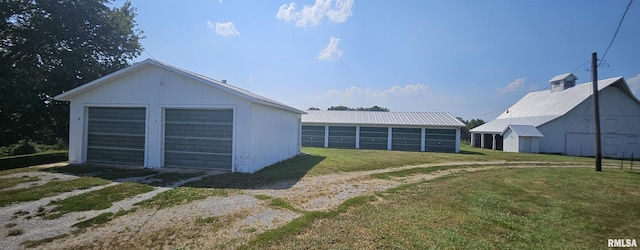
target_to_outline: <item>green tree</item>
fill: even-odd
[[[387,108],[379,107],[380,106],[375,106],[368,108],[360,107],[356,108],[352,108],[345,106],[332,106],[327,110],[331,110],[350,111],[380,111],[387,112],[391,111]]]
[[[467,126],[461,128],[461,140],[464,141],[469,141],[471,140],[471,136],[469,131],[474,128],[484,124],[485,122],[484,120],[480,119],[474,119],[467,121],[460,117],[456,117]]]
[[[331,110],[346,111],[353,110],[353,109],[346,106],[332,106],[326,110]]]
[[[46,143],[55,143],[56,137],[66,139],[68,134],[68,104],[53,100],[54,96],[127,66],[131,60],[140,55],[142,48],[139,42],[143,32],[136,28],[135,11],[130,2],[126,2],[120,7],[110,7],[110,0],[10,0],[0,2],[0,17],[2,21],[0,33],[0,146],[11,144],[21,139],[27,138]]]

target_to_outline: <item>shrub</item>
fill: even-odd
[[[36,154],[24,155],[15,156],[0,158],[0,170],[4,170],[29,166],[45,164],[66,161],[68,158],[68,151],[52,151],[50,152],[40,153]]]
[[[22,139],[16,144],[11,153],[13,155],[20,155],[33,154],[37,152],[36,145],[31,140],[27,139]]]

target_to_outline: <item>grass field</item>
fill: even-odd
[[[500,151],[481,149],[465,146],[460,153],[441,153],[419,152],[372,150],[346,149],[314,148],[307,147],[302,149],[303,155],[278,163],[252,174],[236,173],[206,177],[199,181],[185,184],[185,186],[201,188],[254,188],[284,181],[297,180],[305,176],[317,176],[345,172],[363,171],[424,164],[472,162],[502,162],[506,161],[513,162],[570,162],[574,164],[593,164],[593,158],[555,155],[507,153]],[[620,162],[613,160],[603,160],[604,165],[616,166]],[[640,164],[636,167],[640,170]]]
[[[352,200],[350,206],[339,211],[327,213],[310,213],[292,222],[283,228],[266,233],[244,248],[251,249],[475,249],[583,249],[606,248],[608,238],[640,238],[640,184],[640,174],[616,171],[597,173],[593,169],[581,168],[541,168],[505,169],[456,174],[431,181],[407,185],[373,196]]]

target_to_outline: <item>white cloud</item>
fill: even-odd
[[[510,83],[504,88],[497,88],[498,93],[501,94],[509,93],[523,88],[525,84],[526,79],[524,78],[520,78]]]
[[[338,44],[339,44],[340,40],[339,38],[331,37],[329,43],[326,48],[323,49],[319,54],[317,58],[317,59],[322,60],[333,60],[341,58],[343,54],[343,52],[337,48]]]
[[[345,21],[353,14],[351,10],[354,4],[354,0],[316,0],[313,6],[307,5],[303,6],[302,11],[296,11],[296,2],[281,5],[276,16],[278,19],[286,21],[286,22],[295,21],[295,25],[299,27],[307,27],[307,25],[316,26],[320,24],[326,16],[330,22],[340,23]]]
[[[637,75],[626,80],[627,83],[632,91],[636,97],[640,98],[640,74]]]
[[[279,19],[288,22],[292,20],[297,19],[298,14],[295,10],[296,8],[296,4],[294,3],[290,3],[289,5],[285,4],[281,5],[276,16]]]
[[[213,29],[215,29],[215,32],[220,35],[225,37],[230,36],[236,36],[241,34],[236,30],[236,29],[233,23],[231,22],[222,23],[218,22],[214,25],[211,21],[207,21],[207,26]]]
[[[349,17],[353,14],[351,10],[353,6],[354,2],[354,0],[337,0],[335,4],[336,8],[332,9],[329,10],[326,14],[326,15],[329,19],[330,20],[334,22],[339,23],[346,21],[348,17]]]

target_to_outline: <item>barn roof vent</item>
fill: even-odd
[[[551,84],[551,92],[559,92],[564,90],[575,86],[575,83],[577,79],[577,77],[571,73],[567,73],[560,75],[556,76],[549,80]]]

